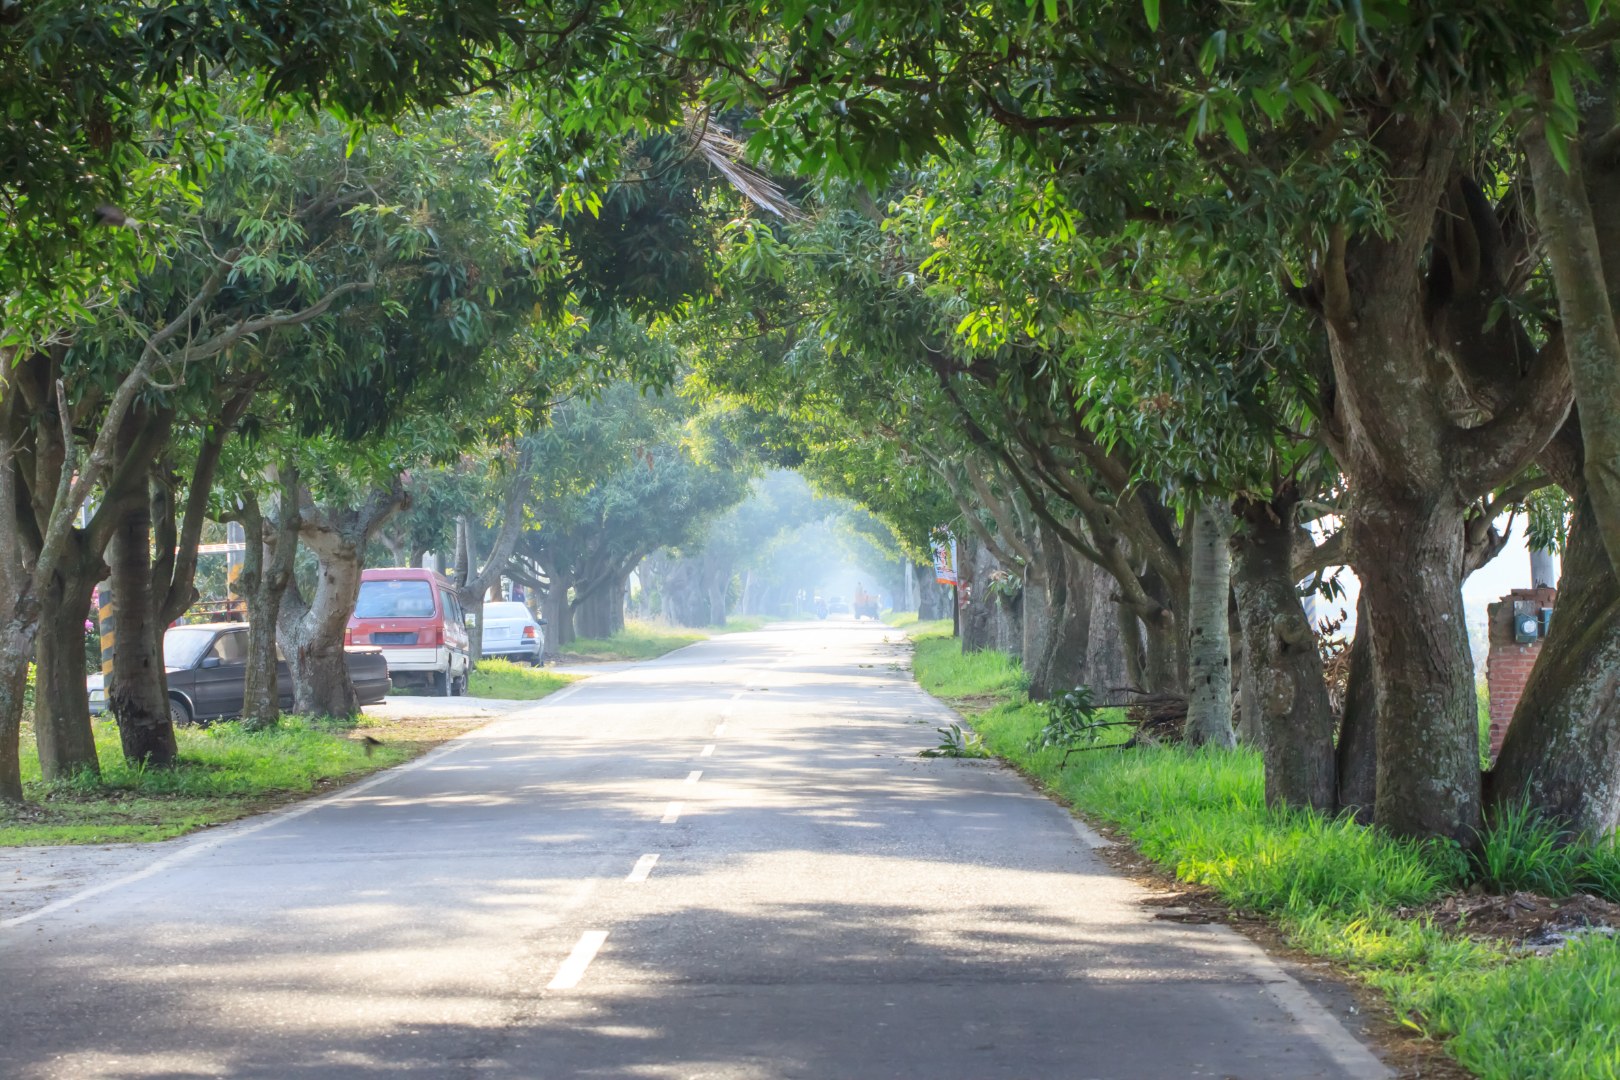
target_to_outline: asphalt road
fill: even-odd
[[[410,765],[291,811],[160,846],[77,894],[0,923],[0,1076],[10,1078],[193,1077],[1174,1078],[1378,1077],[1385,1071],[1318,998],[1229,929],[1156,921],[1137,887],[1112,873],[1091,849],[1095,838],[1008,769],[986,762],[918,759],[946,714],[912,684],[892,630],[846,624],[778,627],[718,639],[574,686],[537,707],[512,713]]]

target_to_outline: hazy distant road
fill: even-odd
[[[85,894],[0,924],[0,1078],[207,1077],[1087,1078],[1283,1078],[1383,1076],[1382,1068],[1308,992],[1228,930],[1155,921],[1138,888],[1109,872],[1060,810],[1007,769],[985,762],[918,759],[942,715],[912,684],[887,628],[848,624],[784,626],[712,641],[580,684],[538,707],[516,711],[414,764],[295,810],[151,849]]]

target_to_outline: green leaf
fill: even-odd
[[[1160,14],[1160,5],[1159,0],[1143,0],[1144,13],[1150,29],[1155,31],[1159,28]]]
[[[1249,145],[1246,131],[1239,115],[1234,111],[1222,112],[1222,122],[1229,139],[1241,153],[1248,153]]]

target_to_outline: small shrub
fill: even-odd
[[[1064,751],[1063,762],[1073,751],[1097,745],[1103,730],[1097,719],[1098,710],[1091,690],[1088,686],[1078,686],[1046,704],[1047,722],[1029,744],[1030,751],[1045,749],[1060,749]]]
[[[1612,832],[1585,850],[1580,872],[1580,888],[1613,902],[1620,903],[1620,833]]]
[[[960,724],[952,723],[947,727],[936,728],[941,738],[940,744],[936,747],[919,751],[920,757],[979,758],[988,756],[980,738],[977,734],[964,730]]]

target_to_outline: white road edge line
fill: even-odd
[[[655,853],[649,853],[640,857],[625,880],[629,882],[642,882],[647,880],[652,869],[659,859],[659,855]]]
[[[675,823],[680,816],[683,808],[683,803],[679,801],[671,801],[667,806],[661,822],[666,824]]]
[[[1354,1080],[1388,1080],[1393,1074],[1383,1062],[1257,944],[1228,926],[1214,923],[1186,929],[1205,938],[1202,946],[1204,951],[1225,954],[1225,958],[1247,971],[1259,984],[1260,988],[1289,1018]]]
[[[589,965],[608,937],[608,931],[585,931],[546,988],[556,990],[573,988],[581,981]]]
[[[701,749],[699,756],[702,757],[708,757],[712,756],[715,750],[715,744],[707,744]]]
[[[702,770],[695,770],[688,773],[684,782],[687,784],[696,784],[700,779],[702,775]]]
[[[1086,823],[1078,818],[1071,817],[1070,821],[1074,831],[1081,840],[1089,847],[1095,850],[1114,846],[1113,842],[1095,831]]]

